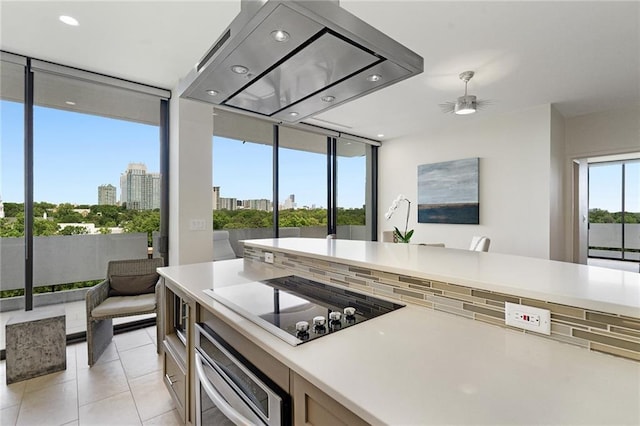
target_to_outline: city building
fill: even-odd
[[[283,204],[281,206],[282,209],[295,209],[296,207],[295,198],[295,194],[290,194],[288,198],[284,200]]]
[[[219,209],[220,193],[220,187],[215,185],[212,189],[212,209],[215,210]]]
[[[98,205],[117,205],[117,201],[116,186],[109,184],[103,184],[98,187]]]
[[[0,198],[0,218],[4,218],[5,216],[4,208],[4,204],[1,197]]]
[[[147,173],[146,165],[142,163],[129,163],[126,171],[122,173],[120,178],[121,194],[120,202],[128,209],[135,210],[147,210],[158,209],[160,206],[160,173]]]
[[[238,201],[237,198],[220,197],[219,199],[219,203],[218,205],[220,210],[237,210],[238,205]]]
[[[249,200],[243,200],[242,203],[243,208],[247,209],[265,211],[273,211],[273,204],[270,200],[266,199],[251,199]]]

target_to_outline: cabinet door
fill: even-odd
[[[181,363],[174,355],[169,345],[165,340],[164,363],[164,382],[176,406],[178,412],[184,422],[186,418],[187,384],[186,370],[182,368]]]
[[[294,424],[299,425],[329,426],[346,425],[369,425],[365,421],[297,374],[292,373],[293,381],[292,386],[293,390],[294,410]]]

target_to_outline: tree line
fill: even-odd
[[[125,206],[103,205],[80,205],[76,206],[69,203],[55,204],[44,202],[34,202],[33,232],[34,236],[71,235],[87,234],[87,229],[82,226],[67,226],[63,228],[59,224],[68,223],[93,223],[103,235],[111,232],[109,228],[120,227],[126,233],[133,233],[142,232],[147,233],[149,247],[152,242],[152,232],[159,230],[160,222],[160,210],[128,210]],[[14,203],[4,202],[5,218],[0,219],[0,237],[20,237],[24,235],[24,205],[20,203]],[[88,210],[86,215],[75,210]]]
[[[589,223],[622,223],[622,212],[610,212],[607,210],[597,208],[589,209]],[[640,213],[632,212],[624,212],[624,223],[629,223],[631,224],[640,223]]]
[[[109,228],[120,227],[127,233],[142,232],[147,233],[149,247],[152,243],[152,233],[160,228],[160,210],[128,210],[125,206],[103,205],[73,205],[69,203],[57,204],[43,202],[34,202],[33,236],[72,235],[87,234],[87,228],[80,226],[72,226],[60,227],[64,223],[93,223],[103,235],[111,232]],[[264,228],[273,228],[273,212],[256,210],[243,209],[239,210],[213,210],[213,229]],[[327,209],[317,209],[288,209],[279,211],[279,227],[304,227],[327,225]],[[0,237],[24,237],[24,205],[19,203],[4,202],[5,218],[0,219]],[[365,208],[342,209],[338,209],[337,225],[365,225]],[[86,215],[76,210],[87,210]]]
[[[244,209],[240,210],[213,210],[213,230],[253,228],[269,228],[273,227],[273,212],[258,210],[252,210]],[[288,209],[279,211],[279,227],[307,227],[327,225],[327,209]],[[354,208],[352,209],[338,209],[337,220],[337,225],[365,225],[366,221],[364,208]]]

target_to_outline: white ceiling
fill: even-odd
[[[453,125],[460,120],[480,120],[487,116],[552,103],[566,118],[640,102],[640,1],[619,2],[601,1],[535,2],[514,1],[485,2],[377,1],[341,0],[341,6],[424,57],[425,73],[319,115],[314,123],[373,138],[382,132],[387,140],[409,134],[418,134],[442,125]],[[172,90],[213,43],[239,11],[240,1],[70,1],[10,1],[0,0],[0,49]],[[491,105],[471,117],[442,113],[438,105],[462,95],[464,87],[457,74],[466,70],[475,70],[476,75],[469,84],[469,93],[492,101]],[[57,20],[63,14],[74,16],[80,21],[79,27],[68,27]]]

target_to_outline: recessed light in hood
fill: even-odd
[[[422,72],[424,63],[421,57],[340,7],[337,1],[289,1],[275,0],[261,1],[241,0],[242,10],[194,69],[181,82],[178,88],[180,96],[259,114],[287,122],[296,122],[314,115]],[[210,95],[211,90],[218,93],[215,97]]]

